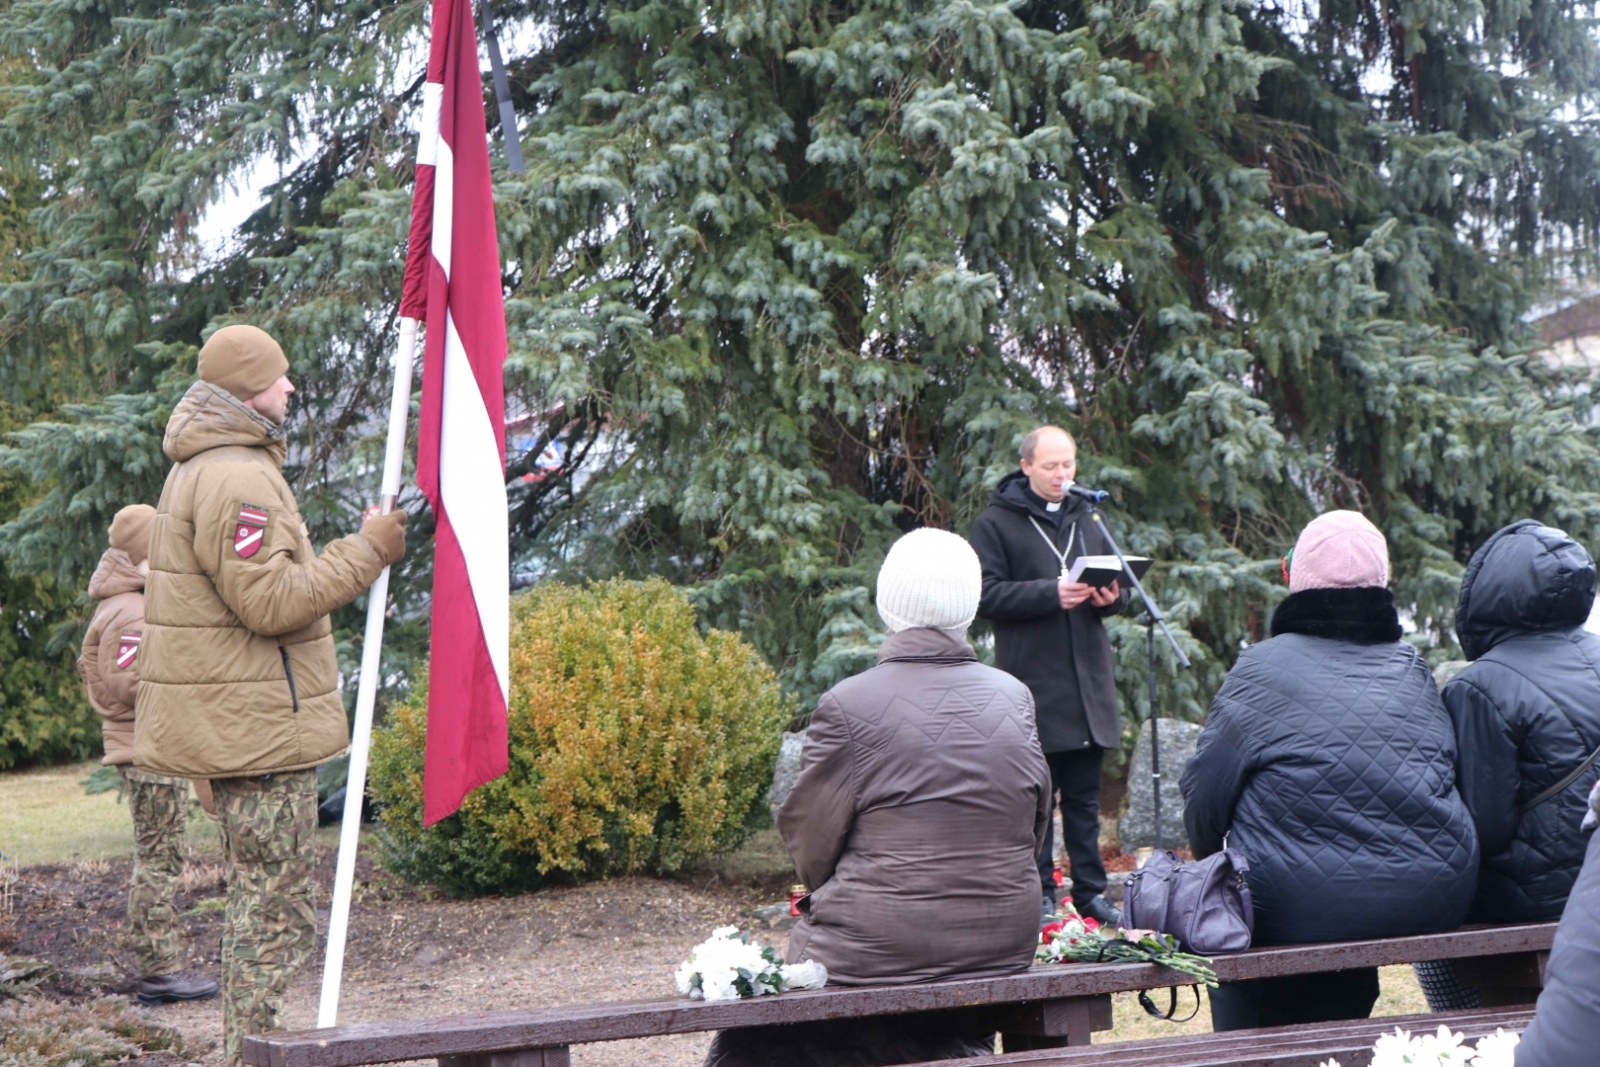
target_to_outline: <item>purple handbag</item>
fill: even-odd
[[[1205,859],[1186,863],[1169,850],[1154,854],[1128,878],[1124,891],[1125,924],[1133,928],[1155,930],[1175,937],[1184,950],[1204,956],[1241,952],[1250,946],[1254,922],[1252,901],[1245,875],[1249,868],[1245,855],[1235,849],[1227,848]]]

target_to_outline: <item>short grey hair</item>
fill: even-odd
[[[1072,434],[1061,427],[1052,424],[1048,424],[1036,428],[1023,437],[1020,448],[1020,458],[1025,461],[1032,462],[1042,435],[1052,431],[1062,434],[1076,452],[1076,441]]]

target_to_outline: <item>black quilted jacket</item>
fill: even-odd
[[[1456,616],[1457,637],[1471,663],[1447,684],[1443,694],[1464,757],[1459,773],[1460,790],[1477,827],[1483,858],[1473,918],[1505,922],[1558,918],[1577,877],[1587,842],[1578,830],[1588,792],[1600,771],[1594,766],[1561,793],[1521,816],[1517,807],[1561,780],[1600,746],[1600,637],[1582,630],[1596,592],[1596,568],[1587,551],[1562,532],[1526,519],[1501,529],[1473,555],[1463,579]]]
[[[1229,845],[1246,854],[1256,919],[1255,943],[1265,945],[1397,936],[1449,929],[1462,923],[1473,895],[1478,856],[1473,826],[1455,787],[1456,747],[1451,725],[1422,656],[1401,637],[1391,595],[1385,589],[1311,590],[1289,595],[1273,616],[1274,637],[1243,652],[1215,698],[1197,750],[1182,775],[1186,826],[1197,858]]]

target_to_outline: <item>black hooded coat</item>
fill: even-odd
[[[995,638],[995,665],[1027,685],[1034,697],[1041,749],[1047,753],[1082,750],[1091,744],[1112,749],[1122,744],[1111,644],[1101,618],[1122,612],[1129,600],[1126,587],[1113,604],[1100,609],[1087,602],[1069,611],[1061,608],[1058,590],[1064,552],[1068,564],[1081,555],[1110,554],[1110,548],[1086,501],[1068,495],[1058,516],[1049,514],[1039,500],[1026,492],[1027,478],[1019,469],[1003,477],[992,493],[988,508],[976,519],[968,537],[982,564],[982,593],[977,615],[991,621]]]
[[[1463,756],[1459,772],[1460,791],[1476,824],[1483,858],[1473,918],[1506,923],[1558,918],[1577,878],[1587,842],[1577,829],[1584,815],[1586,795],[1600,774],[1600,764],[1591,767],[1559,794],[1523,814],[1518,808],[1561,780],[1600,747],[1600,637],[1582,629],[1596,596],[1596,567],[1587,552],[1563,532],[1524,519],[1497,532],[1474,554],[1463,579],[1455,619],[1458,640],[1470,662],[1442,690]]]
[[[1271,619],[1274,636],[1243,651],[1214,700],[1197,749],[1181,774],[1185,824],[1197,859],[1229,845],[1245,853],[1255,913],[1255,944],[1268,945],[1384,938],[1452,929],[1464,920],[1472,898],[1479,857],[1471,821],[1456,789],[1456,741],[1431,674],[1417,649],[1403,641],[1392,596],[1386,588],[1314,589],[1289,595]]]

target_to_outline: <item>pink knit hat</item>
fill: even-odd
[[[1331,588],[1385,587],[1388,581],[1389,563],[1386,541],[1383,534],[1365,517],[1355,511],[1337,510],[1322,514],[1307,525],[1298,539],[1288,566],[1290,592]]]

